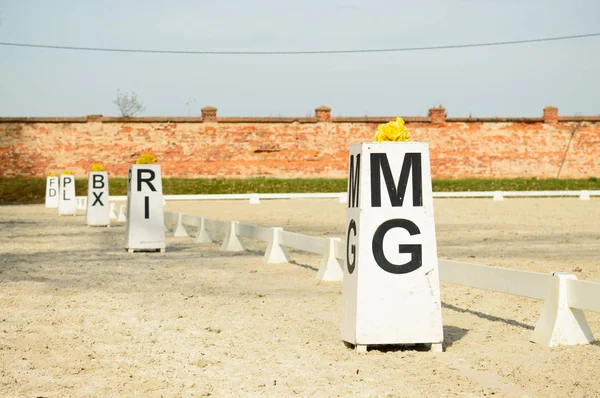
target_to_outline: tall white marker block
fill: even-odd
[[[46,184],[46,189],[45,208],[58,208],[59,202],[59,178],[55,176],[48,176]]]
[[[58,210],[59,215],[75,215],[77,210],[77,203],[75,193],[75,177],[72,175],[64,175],[64,174],[60,176],[59,184],[60,183],[59,199],[59,203]]]
[[[155,249],[165,251],[165,235],[162,185],[160,164],[137,164],[129,167],[128,195],[126,227],[126,249],[131,252],[137,250],[148,250]]]
[[[101,172],[89,172],[88,177],[87,210],[87,225],[92,226],[110,226],[110,208],[109,197],[108,174],[107,172],[103,171]]]
[[[433,350],[441,351],[443,339],[443,333],[433,206],[429,152],[427,143],[413,142],[393,143],[362,142],[350,146],[347,212],[346,223],[346,258],[343,277],[342,340],[355,345],[358,351],[365,351],[367,345],[431,343]]]

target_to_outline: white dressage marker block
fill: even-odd
[[[503,193],[500,191],[495,191],[493,195],[493,201],[502,201],[504,200]]]
[[[580,309],[570,308],[568,304],[568,280],[576,280],[577,278],[575,274],[561,273],[552,273],[555,277],[549,287],[548,292],[541,315],[537,323],[531,338],[532,342],[549,347],[561,345],[569,345],[588,344],[594,341],[594,337],[585,316],[584,312]]]
[[[77,207],[75,192],[75,179],[73,175],[60,175],[60,182],[59,203],[58,210],[59,216],[66,215],[76,215]]]
[[[125,247],[130,252],[138,250],[156,250],[165,251],[165,234],[162,187],[161,172],[160,165],[154,164],[136,164],[129,167],[127,214],[125,230]]]
[[[59,204],[59,179],[56,175],[47,177],[46,187],[45,208],[58,208]]]
[[[99,172],[89,172],[88,177],[87,210],[86,217],[88,226],[110,226],[110,211],[109,198],[108,173],[104,171]]]
[[[435,351],[440,349],[443,337],[437,253],[435,233],[429,152],[427,143],[387,143],[364,142],[350,145],[346,240],[345,244],[346,260],[344,266],[342,307],[342,339],[356,346],[359,351],[369,345],[430,343]]]

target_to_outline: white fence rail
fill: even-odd
[[[446,282],[513,295],[543,300],[547,294],[547,288],[552,276],[548,274],[502,268],[440,259],[439,266],[440,280]]]
[[[191,201],[214,200],[248,200],[250,204],[259,204],[261,199],[339,199],[340,203],[347,203],[347,192],[340,192],[338,193],[262,193],[240,194],[204,194],[182,195],[163,195],[164,201]],[[565,190],[561,191],[490,191],[468,192],[433,192],[433,198],[484,198],[488,197],[497,200],[502,200],[506,197],[578,197],[582,200],[589,200],[593,196],[600,196],[600,190],[590,190],[572,191]],[[87,196],[77,196],[77,209],[84,210],[87,208]],[[127,200],[127,196],[109,196],[110,202],[121,202]]]
[[[573,274],[556,273],[551,275],[541,273],[509,269],[440,259],[439,264],[440,281],[512,295],[521,296],[544,301],[544,306],[531,340],[545,346],[583,344],[591,342],[594,338],[584,315],[583,310],[600,312],[600,282],[578,281]],[[210,242],[212,233],[226,234],[221,250],[237,251],[245,249],[237,236],[269,243],[264,258],[267,263],[289,262],[288,248],[322,255],[317,278],[321,280],[334,281],[341,281],[343,276],[342,265],[346,257],[346,246],[339,238],[322,238],[286,231],[280,228],[269,228],[240,223],[236,221],[220,221],[177,213],[165,213],[165,224],[169,230],[175,222],[174,236],[188,236],[188,228],[196,228],[197,242]],[[180,228],[185,230],[185,235],[176,235]]]

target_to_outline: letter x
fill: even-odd
[[[94,196],[95,199],[92,205],[93,206],[95,206],[97,202],[98,203],[102,206],[104,205],[100,199],[103,193],[104,192],[100,192],[97,196],[96,192],[92,192]]]

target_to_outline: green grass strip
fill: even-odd
[[[194,179],[164,178],[163,183],[163,194],[224,194],[247,193],[308,193],[345,192],[347,184],[346,179],[284,179],[262,178],[234,179]],[[587,179],[525,179],[521,178],[511,179],[473,179],[451,180],[433,180],[433,192],[511,191],[542,191],[565,190],[600,190],[600,178],[592,177]],[[10,204],[43,203],[45,199],[45,179],[35,178],[33,179],[0,179],[0,204]],[[110,178],[110,195],[126,195],[127,187],[127,178]],[[76,195],[81,196],[87,195],[87,179],[76,179]]]

